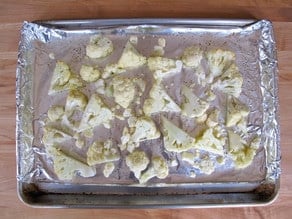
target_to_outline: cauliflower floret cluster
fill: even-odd
[[[117,103],[124,108],[128,108],[135,96],[135,86],[131,79],[123,77],[116,76],[112,81],[113,91],[113,95],[116,103]]]
[[[77,160],[66,155],[55,147],[51,147],[47,150],[53,161],[54,172],[60,180],[64,180],[67,181],[71,180],[75,177],[73,176],[79,175],[83,177],[91,177],[95,175],[96,173],[96,169],[85,164]]]
[[[139,182],[143,184],[147,182],[150,179],[154,177],[156,177],[160,179],[164,179],[168,176],[169,170],[168,165],[165,159],[159,156],[156,156],[152,158],[151,162],[151,166],[143,173],[142,174],[139,180]]]
[[[196,68],[200,65],[203,58],[203,50],[196,46],[189,46],[191,47],[187,47],[184,51],[181,59],[185,66],[190,67]]]
[[[80,71],[80,75],[83,80],[87,82],[94,82],[98,80],[100,76],[101,73],[100,72],[98,69],[91,66],[86,65],[82,65]]]
[[[247,123],[247,117],[249,113],[249,110],[247,106],[242,103],[237,99],[233,97],[228,97],[227,111],[226,118],[226,126],[229,127],[236,126],[243,130],[246,129]]]
[[[77,89],[83,87],[84,85],[78,75],[72,73],[69,67],[66,63],[61,61],[57,61],[52,77],[48,95],[49,94],[50,95],[63,91],[73,89]]]
[[[82,118],[80,124],[78,131],[81,132],[89,129],[93,129],[95,127],[99,125],[104,125],[105,129],[110,127],[109,123],[113,118],[113,114],[112,112],[105,104],[97,94],[93,94],[90,98],[88,103],[86,107]]]
[[[139,179],[141,175],[141,172],[146,169],[149,163],[149,159],[147,155],[144,151],[139,150],[135,150],[126,157],[126,164],[129,168],[134,174],[137,179]]]
[[[174,152],[178,152],[178,153],[189,150],[189,149],[193,148],[194,139],[191,137],[184,131],[172,123],[167,119],[164,117],[162,117],[163,126],[164,138],[164,146],[167,151]]]
[[[94,165],[99,164],[116,161],[120,159],[120,155],[117,149],[118,148],[115,148],[112,141],[109,140],[105,142],[100,142],[96,141],[90,146],[87,152],[87,162],[89,166],[93,166]]]
[[[182,68],[182,63],[180,60],[176,60],[164,57],[157,56],[155,57],[149,57],[148,60],[148,67],[151,72],[153,72],[155,80],[161,80],[163,77],[171,75],[175,73],[177,73],[181,72]]]
[[[76,110],[84,111],[85,108],[88,102],[88,99],[86,95],[80,91],[78,90],[70,90],[68,94],[65,106],[65,113],[68,118],[70,118]]]
[[[120,58],[118,62],[118,66],[121,68],[136,68],[144,65],[147,61],[146,57],[140,54],[130,42],[127,42],[127,43]]]
[[[146,115],[150,115],[159,112],[180,112],[181,110],[180,108],[171,98],[161,86],[163,85],[154,83],[149,93],[149,98],[145,100],[143,107],[143,110]]]
[[[192,91],[192,90],[184,85],[182,87],[182,93],[185,99],[181,106],[182,112],[182,114],[191,118],[198,117],[202,116],[206,111],[209,107],[209,103],[197,97]]]
[[[95,35],[90,38],[90,42],[89,43],[86,47],[86,55],[91,58],[103,58],[109,55],[113,52],[113,45],[112,41],[108,38],[101,35]]]

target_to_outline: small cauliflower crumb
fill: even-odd
[[[112,41],[108,38],[101,35],[95,35],[90,38],[90,42],[89,43],[86,47],[86,55],[91,58],[103,58],[111,54],[113,50],[113,45]]]
[[[185,66],[190,67],[191,67],[195,68],[199,66],[203,58],[203,50],[196,46],[189,46],[191,47],[187,47],[184,51],[181,59]]]
[[[138,41],[138,37],[136,36],[130,36],[130,39],[129,40],[131,44],[136,45],[137,45]]]
[[[193,163],[194,165],[194,161],[196,157],[194,156],[196,155],[190,152],[185,152],[187,151],[181,153],[182,162],[183,161],[184,161],[192,165]]]
[[[147,61],[146,57],[145,57],[139,53],[133,45],[129,42],[127,42],[127,43],[120,58],[118,62],[118,66],[121,68],[135,68],[143,66]]]
[[[103,173],[106,178],[107,178],[111,175],[115,168],[115,167],[114,163],[110,162],[108,164],[107,162],[104,166]]]
[[[149,163],[149,159],[144,151],[136,150],[126,156],[126,164],[129,168],[134,174],[137,179],[139,179],[142,171],[146,169]]]
[[[78,174],[83,177],[91,177],[95,175],[96,173],[96,169],[85,164],[73,158],[66,155],[54,147],[50,147],[47,151],[48,151],[48,154],[52,157],[53,163],[54,171],[59,179],[62,180],[67,181],[72,180],[74,176]]]
[[[189,150],[193,147],[194,139],[191,137],[184,131],[169,121],[169,120],[162,116],[163,127],[164,137],[164,146],[167,151],[174,152],[178,152],[178,153]]]
[[[151,161],[151,165],[141,176],[139,180],[140,183],[143,184],[147,182],[150,179],[154,177],[156,177],[160,179],[164,179],[168,176],[169,170],[167,163],[165,159],[159,156],[154,156]]]
[[[116,161],[120,159],[120,155],[116,147],[113,146],[113,142],[110,140],[105,141],[107,142],[102,142],[96,141],[88,148],[87,155],[87,162],[89,166],[92,166],[98,164],[109,162]]]
[[[94,82],[97,81],[100,76],[101,73],[100,72],[98,69],[91,67],[93,66],[82,65],[80,71],[80,75],[83,80],[90,83],[90,82]]]
[[[209,156],[206,156],[202,157],[199,161],[195,161],[195,162],[193,166],[194,167],[198,169],[203,173],[209,175],[215,171],[215,163],[211,160]]]

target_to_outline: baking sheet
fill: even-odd
[[[279,163],[280,159],[278,113],[276,49],[272,31],[272,26],[269,21],[233,20],[189,20],[139,19],[137,20],[100,20],[41,22],[29,23],[25,22],[22,29],[17,72],[17,124],[18,178],[20,194],[28,202],[38,205],[68,206],[67,192],[82,199],[80,203],[69,203],[76,207],[106,207],[97,196],[103,194],[110,200],[115,195],[131,196],[136,202],[129,204],[123,202],[114,204],[108,203],[108,206],[142,206],[144,201],[146,206],[165,206],[169,205],[186,206],[201,206],[225,204],[254,204],[267,202],[276,194],[280,172]],[[147,55],[155,44],[157,38],[162,36],[170,45],[165,53],[172,57],[176,57],[187,46],[191,44],[200,44],[204,49],[221,48],[235,51],[238,58],[237,63],[244,79],[242,100],[251,107],[253,114],[249,117],[250,129],[256,131],[260,130],[262,136],[260,149],[252,165],[242,171],[226,169],[214,174],[193,178],[174,177],[169,181],[157,181],[160,183],[139,190],[139,186],[130,180],[129,173],[124,173],[125,178],[119,181],[112,178],[108,181],[97,177],[88,179],[80,178],[71,184],[61,182],[53,175],[46,159],[46,153],[41,144],[41,117],[55,100],[50,99],[47,94],[50,75],[57,59],[67,60],[73,69],[78,69],[84,57],[84,45],[88,42],[89,36],[98,33],[102,33],[112,37],[113,42],[121,49],[130,35],[144,36],[144,43],[136,46]],[[55,204],[46,202],[28,201],[32,198],[40,200],[36,197],[29,197],[38,192],[43,195],[59,194]],[[91,194],[96,203],[86,203],[89,195],[81,196],[86,193]],[[147,197],[159,193],[158,201]],[[224,201],[216,202],[216,196],[221,194]],[[197,195],[203,191],[207,194],[201,199]],[[161,198],[168,194],[176,199]],[[50,58],[49,53],[54,53],[55,60]],[[132,196],[139,195],[138,201]],[[120,179],[122,175],[117,175],[116,179]],[[118,184],[123,181],[125,185]]]

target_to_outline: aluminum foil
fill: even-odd
[[[278,104],[278,84],[276,50],[271,22],[264,20],[246,25],[236,22],[198,22],[194,28],[191,22],[172,20],[161,20],[155,23],[151,20],[135,21],[131,23],[113,20],[103,25],[104,21],[87,21],[74,23],[74,21],[33,23],[24,22],[21,32],[21,40],[19,46],[16,89],[17,109],[17,145],[18,167],[17,178],[20,183],[35,183],[42,182],[51,183],[59,182],[53,172],[52,163],[49,159],[41,141],[43,123],[49,106],[58,103],[64,103],[65,96],[56,98],[48,96],[48,91],[51,75],[57,60],[65,60],[76,73],[84,61],[85,51],[85,46],[88,42],[91,35],[101,33],[109,36],[113,41],[116,48],[115,54],[109,62],[116,61],[130,35],[135,35],[144,39],[143,44],[138,43],[137,49],[147,56],[151,54],[158,38],[162,37],[166,39],[167,44],[165,56],[172,58],[180,56],[184,48],[192,44],[200,45],[204,50],[219,48],[235,51],[237,58],[236,62],[244,79],[243,91],[239,99],[249,106],[251,112],[248,118],[249,129],[252,134],[261,134],[261,143],[256,156],[252,164],[243,170],[236,170],[228,163],[223,167],[216,167],[215,173],[210,175],[200,175],[194,179],[186,176],[190,168],[182,166],[178,169],[171,169],[171,177],[167,181],[159,180],[155,183],[177,184],[188,183],[248,182],[253,183],[274,183],[279,179],[280,171],[280,160]],[[114,173],[112,178],[107,179],[98,176],[90,178],[78,178],[71,183],[92,184],[135,184],[135,180],[130,176],[130,172],[122,171],[125,164],[121,164],[120,171]],[[185,121],[177,120],[178,123],[182,123],[185,129],[193,129]],[[179,102],[174,90],[169,90],[170,95]],[[156,145],[161,149],[163,142],[149,142]],[[99,66],[103,67],[107,62],[97,62]],[[174,80],[189,79],[178,76]],[[54,59],[51,58],[54,53]],[[172,114],[171,118],[175,120]]]

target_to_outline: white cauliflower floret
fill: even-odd
[[[90,129],[90,130],[99,125],[103,124],[105,128],[109,128],[109,121],[113,119],[113,115],[111,111],[103,102],[97,94],[93,94],[90,98],[90,99],[86,107],[78,129],[80,133],[81,132]]]
[[[83,111],[84,111],[85,108],[88,102],[87,96],[80,91],[78,90],[70,90],[66,100],[65,109],[65,113],[68,118],[70,118],[76,110]]]
[[[106,79],[107,78],[112,77],[110,76],[120,74],[126,72],[126,70],[118,65],[119,64],[109,64],[107,65],[106,65],[104,69],[102,74],[102,78]]]
[[[112,81],[113,89],[113,95],[116,103],[117,103],[124,108],[128,108],[135,96],[135,86],[133,82],[128,78],[120,77],[116,76]]]
[[[118,62],[118,66],[121,68],[135,68],[143,66],[147,61],[146,57],[140,54],[130,42],[127,42],[127,43],[120,58]]]
[[[56,106],[51,106],[48,110],[47,115],[49,120],[53,122],[61,120],[61,119],[63,116],[65,112],[65,110],[63,106],[55,105]]]
[[[100,72],[98,69],[91,67],[93,66],[82,65],[80,71],[80,75],[83,80],[87,82],[95,82],[99,78],[101,73]]]
[[[224,155],[224,152],[225,138],[221,136],[221,135],[218,130],[219,129],[218,125],[217,127],[209,128],[204,131],[201,136],[197,137],[195,142],[193,145],[194,148],[210,152],[211,153],[222,155]]]
[[[120,159],[120,155],[117,149],[113,146],[113,142],[110,140],[105,141],[107,142],[100,142],[96,141],[88,148],[87,155],[87,161],[88,165],[92,166],[94,165],[103,163],[116,161]]]
[[[146,140],[156,139],[160,137],[160,133],[157,129],[155,124],[150,118],[144,117],[139,117],[136,122],[133,128],[134,128],[134,131],[131,137],[131,140],[135,142]]]
[[[182,68],[182,63],[180,60],[176,60],[164,57],[157,56],[155,57],[149,57],[148,60],[148,67],[150,71],[154,73],[154,78],[159,80],[164,77],[167,76],[172,75],[170,74],[181,72]]]
[[[115,168],[115,167],[114,163],[110,162],[108,164],[107,162],[104,166],[104,168],[103,172],[104,176],[108,178],[114,170]]]
[[[78,75],[72,73],[68,65],[65,63],[61,61],[58,61],[56,64],[51,81],[51,82],[48,94],[51,95],[55,93],[60,92],[65,90],[74,89],[80,88],[84,86]]]
[[[120,145],[121,150],[127,149],[131,153],[135,148],[139,146],[138,142],[146,140],[156,139],[160,137],[160,133],[156,127],[155,123],[149,118],[145,117],[137,117],[139,118],[130,117],[128,120],[128,125],[129,123],[130,130],[126,127],[124,128],[122,137],[121,138],[122,145]]]
[[[215,165],[214,161],[211,160],[209,156],[205,156],[203,157],[199,160],[194,162],[193,167],[194,167],[198,169],[203,173],[209,175],[215,171]]]
[[[66,155],[54,147],[50,147],[48,150],[48,154],[52,157],[53,163],[54,171],[60,180],[72,180],[74,176],[78,174],[83,177],[91,177],[95,175],[96,173],[96,169],[85,164],[73,158]]]
[[[226,126],[229,127],[233,126],[237,126],[243,130],[246,129],[247,121],[246,122],[247,118],[249,111],[248,107],[235,98],[233,97],[228,97],[227,109],[226,120]]]
[[[134,174],[137,179],[139,179],[142,171],[146,169],[149,163],[149,159],[144,151],[136,150],[126,156],[126,164],[129,168]]]
[[[206,52],[208,53],[206,55],[206,56],[212,79],[213,79],[219,76],[229,67],[231,63],[235,61],[235,55],[233,52],[225,50],[217,49]]]
[[[228,131],[229,142],[229,146],[228,151],[229,154],[233,160],[236,168],[239,169],[245,168],[251,164],[255,156],[257,148],[256,144],[251,143],[251,145],[247,145],[247,143],[237,134],[232,131]],[[255,141],[256,143],[258,139],[256,137]]]
[[[243,79],[236,65],[234,64],[232,64],[220,77],[211,87],[211,89],[215,89],[219,90],[224,93],[232,95],[238,98],[242,90]]]
[[[72,137],[72,135],[70,133],[60,129],[54,128],[49,126],[45,126],[43,135],[42,140],[45,146],[51,146],[57,143],[59,143],[58,144],[71,139]]]
[[[112,41],[108,38],[100,35],[95,35],[90,38],[90,42],[89,43],[86,47],[86,55],[91,58],[102,58],[107,56],[111,54],[113,50],[113,45]]]
[[[184,51],[181,60],[182,58],[182,62],[188,67],[192,67],[195,68],[199,66],[203,57],[203,50],[196,46],[189,46],[191,47],[187,47]]]
[[[148,115],[159,112],[180,112],[181,109],[180,108],[171,98],[165,91],[161,86],[160,84],[154,83],[149,93],[149,98],[145,100],[143,107],[143,110],[146,115]]]
[[[194,139],[187,134],[186,132],[179,128],[164,117],[162,116],[163,127],[164,137],[164,146],[167,151],[174,152],[181,152],[186,151],[192,148],[193,147]]]
[[[164,179],[168,176],[169,170],[167,163],[165,159],[159,156],[156,156],[152,158],[151,162],[151,166],[143,173],[142,174],[139,180],[139,181],[141,184],[145,183],[150,179],[154,177],[156,177],[160,179]]]
[[[182,114],[191,118],[198,117],[202,116],[206,111],[209,107],[209,103],[197,97],[192,91],[192,90],[184,85],[182,87],[182,93],[185,99],[181,106],[182,112]]]

